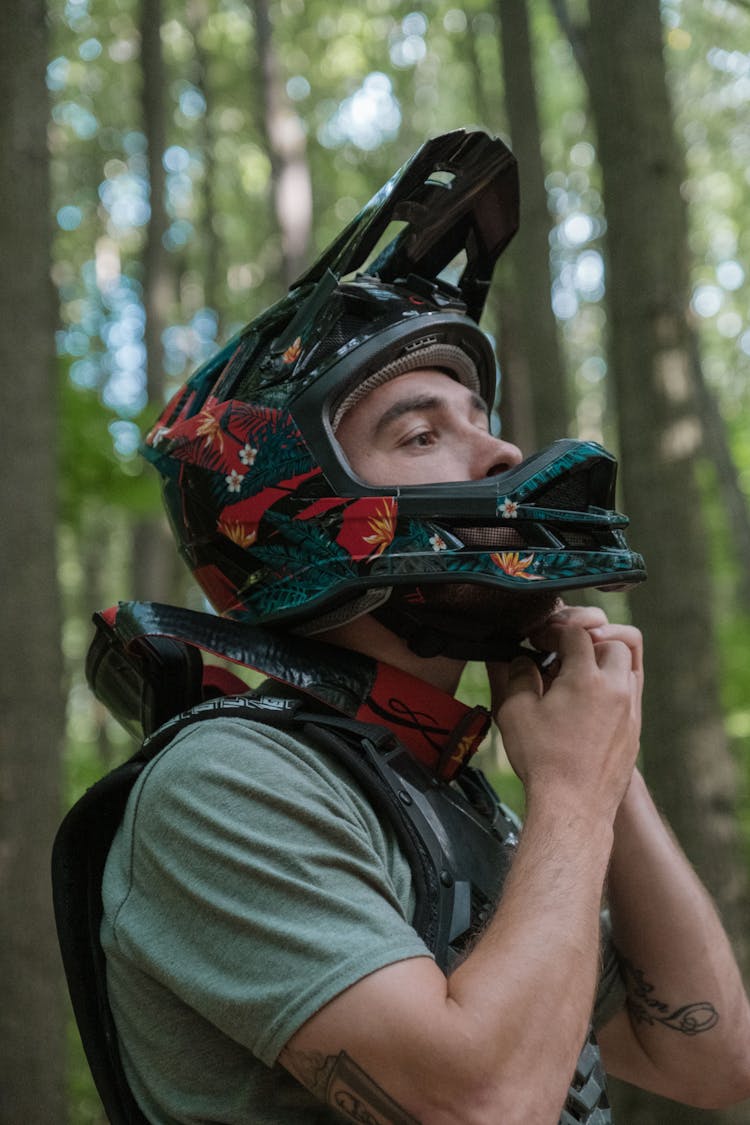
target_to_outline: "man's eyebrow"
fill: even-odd
[[[449,408],[446,399],[436,394],[420,393],[399,400],[386,409],[378,419],[374,427],[373,436],[377,436],[395,421],[409,412],[432,411]],[[480,395],[472,393],[470,403],[472,409],[485,415],[489,413],[487,405]]]

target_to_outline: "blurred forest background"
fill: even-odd
[[[103,1121],[67,1011],[50,913],[48,865],[51,839],[64,807],[132,747],[91,699],[81,674],[93,610],[132,596],[202,606],[178,565],[161,517],[157,481],[136,454],[140,430],[189,371],[281,292],[427,136],[475,124],[507,138],[519,158],[523,226],[497,272],[485,320],[502,364],[504,430],[528,452],[564,435],[600,440],[621,456],[621,507],[632,517],[631,543],[647,557],[650,580],[626,599],[609,594],[603,604],[614,616],[627,615],[645,632],[648,669],[642,768],[683,844],[715,895],[746,970],[750,970],[750,800],[750,2],[734,0],[294,0],[4,0],[0,14],[0,131],[3,171],[0,187],[0,417],[3,429],[0,498],[3,670],[0,679],[0,1125],[97,1125]],[[750,1107],[701,1113],[618,1087],[619,1121],[632,1125],[750,1122]]]

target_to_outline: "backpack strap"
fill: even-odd
[[[148,1125],[131,1092],[122,1067],[114,1021],[107,997],[105,957],[98,937],[102,914],[101,886],[105,862],[116,830],[121,821],[130,792],[146,761],[139,752],[100,780],[85,793],[66,815],[56,835],[52,855],[52,882],[54,911],[59,944],[73,1009],[90,1070],[111,1125]]]

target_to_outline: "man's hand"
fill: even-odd
[[[529,799],[546,790],[558,795],[566,790],[580,802],[593,801],[599,811],[613,818],[632,776],[639,744],[643,671],[641,634],[631,626],[610,625],[602,611],[595,608],[565,608],[552,616],[530,640],[541,650],[558,652],[559,670],[552,681],[545,680],[532,660],[521,657],[509,665],[489,667],[496,717],[511,765],[523,782]]]

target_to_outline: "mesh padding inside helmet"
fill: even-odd
[[[482,550],[493,550],[500,548],[522,549],[525,545],[523,538],[515,529],[507,527],[455,527],[451,529],[467,546]]]

